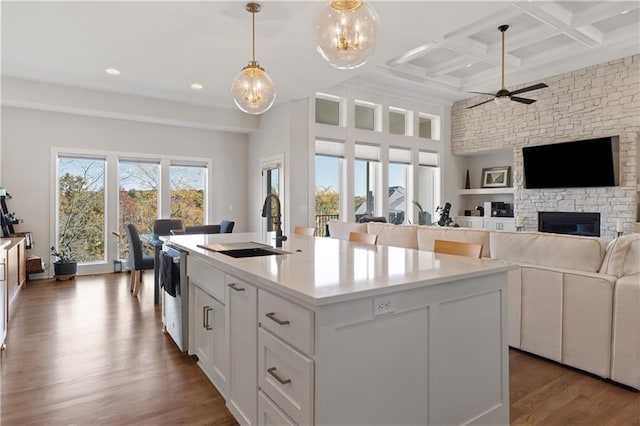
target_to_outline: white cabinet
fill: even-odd
[[[454,220],[459,226],[469,228],[484,228],[484,218],[480,216],[455,216]]]
[[[198,358],[198,362],[201,368],[220,392],[224,396],[227,382],[226,365],[225,311],[225,308],[223,304],[196,286],[194,300],[196,319],[194,326],[195,342],[194,347],[194,351]]]
[[[226,282],[228,290],[227,309],[228,341],[229,376],[227,406],[238,422],[243,425],[255,425],[257,421],[257,330],[258,326],[257,317],[257,288],[232,276],[226,275]]]
[[[485,229],[492,231],[516,231],[516,227],[515,218],[509,217],[485,217],[463,216],[457,216],[453,218],[455,222],[462,227]]]
[[[491,231],[516,231],[516,224],[514,218],[491,217],[489,218],[485,218],[484,223],[485,228]]]
[[[278,409],[297,424],[313,424],[314,363],[311,357],[314,347],[314,313],[264,290],[259,290],[258,306],[260,328],[258,334],[258,385],[269,401],[273,401]],[[259,418],[263,418],[262,410]]]
[[[225,277],[224,273],[208,263],[193,256],[187,256],[187,273],[189,280],[189,353],[197,356],[199,366],[218,390],[224,397],[227,393],[228,370],[225,303]]]

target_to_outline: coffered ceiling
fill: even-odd
[[[322,3],[315,1],[266,1],[256,19],[256,58],[274,80],[278,93],[276,103],[306,97],[342,82],[373,89],[384,86],[407,96],[453,101],[474,96],[469,91],[497,91],[500,87],[501,51],[499,25],[507,24],[505,70],[507,87],[538,81],[560,73],[640,53],[640,1],[371,1],[380,19],[379,44],[371,61],[357,70],[336,70],[325,62],[315,50],[313,35],[314,18]],[[2,75],[225,108],[235,109],[230,92],[231,80],[251,58],[251,15],[245,11],[243,1],[176,1],[34,2],[2,1]],[[104,73],[110,66],[122,71],[117,78]],[[205,87],[194,91],[189,85],[196,82]]]

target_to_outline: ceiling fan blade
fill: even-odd
[[[511,96],[510,99],[510,100],[526,104],[531,104],[537,101],[535,100],[524,98]]]
[[[495,96],[495,93],[478,92],[476,92],[470,91],[472,92],[467,92],[469,93],[480,94],[492,96]]]
[[[526,92],[544,88],[548,87],[546,84],[542,83],[538,83],[538,84],[519,89],[511,92],[512,95]]]
[[[489,100],[482,102],[472,106],[467,107],[466,109],[471,109],[489,102],[493,101],[493,99],[489,99]]]

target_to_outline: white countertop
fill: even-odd
[[[507,262],[439,254],[431,252],[378,245],[370,245],[329,238],[290,235],[281,249],[291,254],[242,258],[235,258],[197,246],[215,243],[254,242],[275,245],[274,233],[230,233],[232,234],[182,235],[160,237],[170,245],[211,261],[212,265],[251,283],[269,287],[276,291],[292,296],[312,305],[320,305],[382,294],[502,272],[517,268],[515,264]]]

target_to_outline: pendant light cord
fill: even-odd
[[[504,72],[505,52],[505,34],[506,28],[505,31],[502,31],[502,65],[501,63],[502,74],[501,89],[505,89],[504,77],[505,71]]]
[[[255,11],[252,11],[252,38],[253,52],[252,50],[253,61],[255,64]]]

